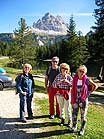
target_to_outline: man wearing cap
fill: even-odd
[[[47,90],[49,97],[49,109],[50,117],[48,118],[53,119],[55,114],[54,107],[54,98],[55,100],[56,98],[56,117],[60,118],[58,117],[60,117],[59,104],[58,103],[56,97],[55,99],[56,94],[55,88],[52,87],[52,84],[55,78],[60,72],[58,65],[59,61],[59,58],[56,56],[52,58],[51,62],[51,66],[48,67],[46,71],[45,80],[45,86]]]

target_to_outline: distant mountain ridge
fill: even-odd
[[[49,13],[47,13],[40,19],[35,23],[34,21],[32,29],[35,30],[37,29],[38,30],[44,31],[48,33],[54,31],[52,32],[56,32],[62,34],[66,34],[67,32],[67,25],[64,21],[61,16],[57,15],[56,17],[52,15],[52,14],[48,12]]]
[[[51,13],[47,12],[44,16],[35,23],[36,22],[33,22],[33,26],[30,26],[29,28],[32,32],[34,35],[34,39],[37,41],[45,42],[42,44],[44,44],[49,41],[52,42],[54,42],[55,39],[58,38],[58,40],[63,37],[67,34],[67,29],[68,31],[67,25],[64,21],[61,16],[57,15],[58,16],[53,16]],[[8,42],[11,41],[13,34],[14,33],[1,33],[0,36],[0,41]]]
[[[0,41],[3,42],[11,42],[12,40],[12,38],[13,34],[11,33],[0,33]]]

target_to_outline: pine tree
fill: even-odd
[[[94,50],[94,55],[97,61],[101,62],[103,65],[104,59],[104,0],[95,0],[95,2],[98,7],[98,9],[95,9],[95,15],[96,23],[96,27],[93,27],[95,30],[94,36],[95,40],[95,50],[94,48],[95,52]]]
[[[73,15],[71,15],[69,22],[68,30],[67,31],[67,35],[69,38],[70,39],[75,37],[76,35],[76,29],[75,31],[76,26]]]
[[[66,51],[67,49],[66,53],[67,51],[67,60],[70,65],[72,70],[76,69],[80,64],[85,64],[88,58],[88,51],[86,45],[87,47],[85,37],[82,36],[80,30],[77,34],[75,29],[76,25],[73,19],[73,14],[70,18],[70,19],[67,36],[68,36],[68,41],[66,47],[67,47]]]
[[[76,35],[75,27],[76,25],[73,18],[73,16],[72,14],[69,20],[69,23],[66,37],[67,38],[63,39],[60,45],[60,60],[61,62],[65,62],[69,64],[71,67],[72,69],[75,65],[75,67],[77,66],[73,63],[77,62],[73,59],[76,58],[74,56],[74,52],[76,45],[77,33]]]
[[[95,42],[94,57],[96,61],[100,64],[101,64],[101,68],[99,69],[101,69],[98,76],[101,81],[104,81],[104,0],[95,0],[95,2],[98,8],[96,9],[95,10],[96,27],[93,27],[95,30],[94,36]]]
[[[19,66],[29,61],[31,64],[31,61],[33,61],[35,57],[35,48],[33,46],[33,37],[31,31],[30,31],[28,26],[27,25],[25,21],[25,19],[21,18],[19,22],[18,23],[19,27],[20,28],[16,29],[15,28],[13,41],[14,45],[12,49],[12,56],[11,56],[14,60]]]

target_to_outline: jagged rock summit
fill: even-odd
[[[32,28],[31,26],[32,31],[35,32],[36,30],[40,32],[43,31],[49,33],[50,34],[51,33],[55,34],[53,33],[58,34],[56,33],[61,34],[66,34],[67,32],[67,25],[64,21],[61,16],[57,15],[56,17],[52,15],[52,14],[48,12],[49,13],[47,13],[40,19],[35,23],[34,21],[33,26]]]

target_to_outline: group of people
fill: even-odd
[[[75,75],[73,76],[75,77],[71,77],[70,72],[70,66],[66,63],[61,63],[59,67],[58,65],[59,63],[59,59],[56,55],[54,58],[53,56],[51,63],[52,63],[50,67],[47,68],[45,78],[45,86],[47,90],[49,97],[49,111],[50,117],[48,118],[52,119],[56,116],[57,117],[61,118],[61,123],[59,124],[64,126],[66,114],[67,116],[67,126],[70,127],[72,132],[74,132],[77,130],[78,112],[80,108],[81,122],[81,124],[79,134],[82,135],[84,134],[84,131],[87,119],[86,118],[88,107],[88,103],[89,89],[88,87],[90,84],[91,88],[90,93],[97,89],[97,84],[93,82],[93,80],[86,75],[87,71],[87,67],[84,65],[79,66]],[[54,106],[54,100],[56,100],[56,114],[55,116]]]
[[[80,108],[81,118],[81,125],[79,133],[79,134],[83,136],[86,123],[86,118],[88,107],[88,98],[89,94],[88,85],[92,85],[92,89],[89,91],[92,92],[98,88],[97,84],[93,82],[91,78],[87,77],[86,72],[87,74],[87,67],[84,65],[79,66],[75,75],[72,77],[70,73],[70,66],[66,63],[61,63],[58,67],[59,62],[59,58],[56,56],[52,58],[51,64],[52,65],[47,68],[45,76],[45,87],[48,93],[49,99],[49,118],[52,119],[56,117],[60,118],[61,120],[60,124],[61,126],[65,124],[65,117],[67,117],[67,126],[70,127],[71,131],[74,132],[77,130],[78,112]],[[16,89],[18,94],[19,92],[20,102],[20,121],[22,122],[26,122],[28,118],[29,119],[33,119],[32,105],[32,101],[35,83],[31,72],[32,71],[32,67],[30,64],[26,63],[23,67],[23,72],[19,75],[16,78]],[[27,110],[28,116],[29,117],[25,118],[25,106],[27,106]],[[56,111],[55,113],[54,107],[55,99],[56,101]]]

